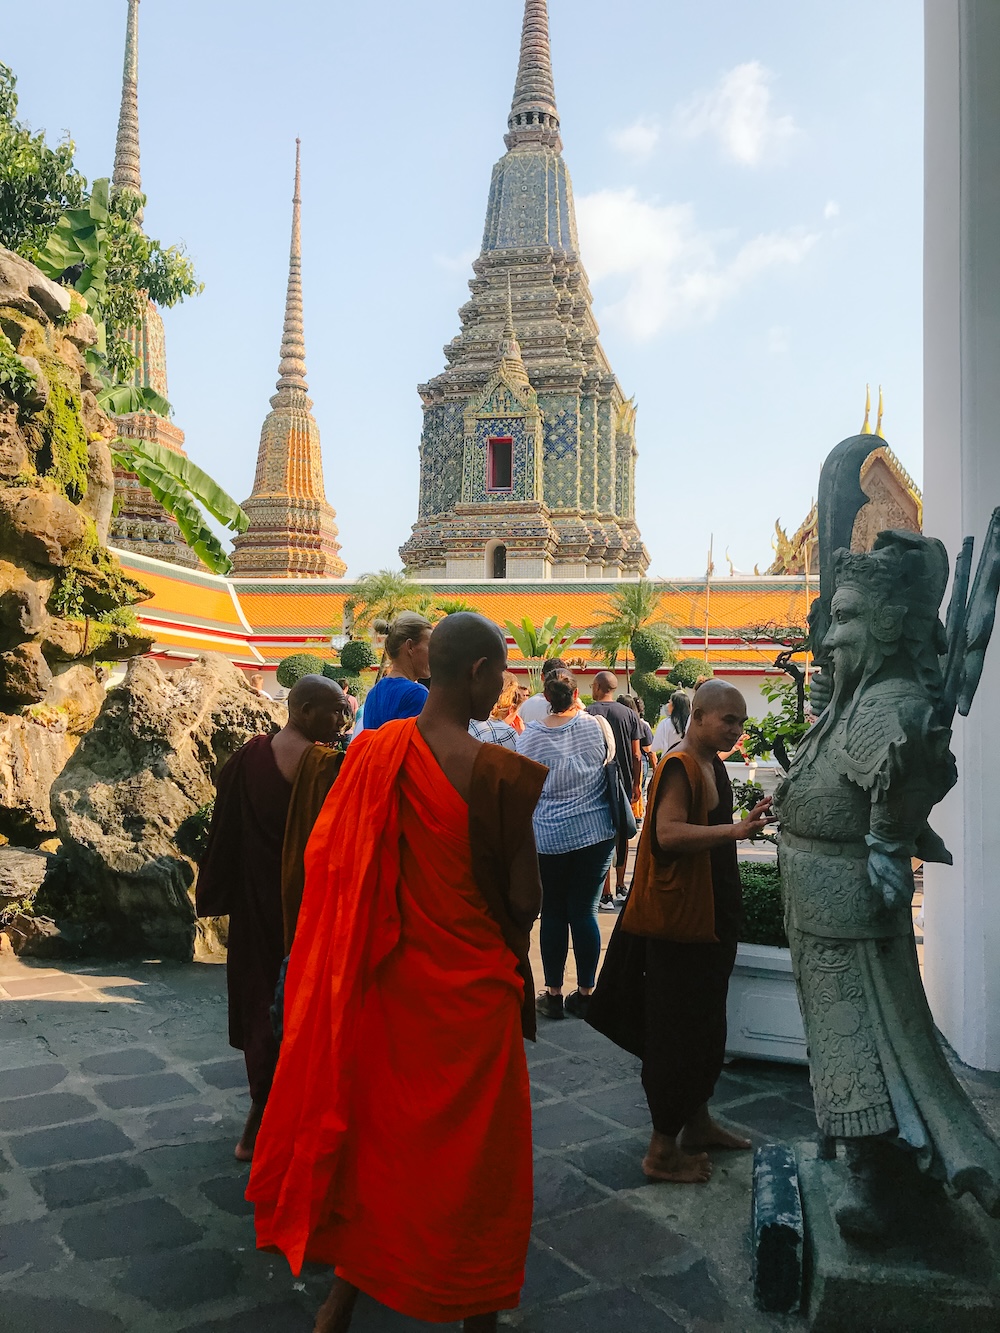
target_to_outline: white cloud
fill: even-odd
[[[636,161],[642,161],[648,159],[654,150],[661,136],[661,128],[657,122],[641,116],[630,125],[620,130],[610,132],[608,138],[615,148],[624,155]]]
[[[840,212],[840,206],[838,202],[834,200],[829,200],[825,206],[823,215],[826,220],[831,220],[839,216]]]
[[[800,132],[790,115],[775,115],[772,109],[770,84],[774,75],[758,61],[750,61],[737,66],[725,74],[714,88],[697,96],[677,110],[674,119],[675,130],[683,137],[694,139],[709,135],[717,140],[725,156],[744,166],[755,167],[780,158],[788,145]]]
[[[712,320],[726,302],[766,271],[799,264],[819,238],[801,228],[761,234],[743,243],[727,259],[718,253],[726,243],[732,248],[731,236],[700,231],[690,204],[659,204],[643,200],[631,189],[600,191],[577,199],[581,247],[587,269],[594,282],[617,278],[624,292],[603,312],[638,341],[648,340],[664,329],[675,329]]]

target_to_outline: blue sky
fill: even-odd
[[[721,574],[727,547],[738,570],[767,567],[774,519],[794,529],[807,510],[826,451],[861,425],[865,381],[885,385],[887,440],[918,481],[921,455],[922,7],[907,0],[804,5],[785,0],[717,0],[712,6],[656,0],[550,0],[554,74],[564,143],[603,343],[625,391],[638,399],[637,512],[655,574],[677,578],[702,572],[711,531]],[[327,493],[336,508],[349,575],[400,564],[396,553],[416,516],[420,407],[415,385],[441,371],[481,236],[491,165],[501,155],[520,36],[521,0],[391,0],[361,6],[338,0],[143,0],[140,9],[140,118],[147,229],[165,243],[183,241],[195,261],[206,292],[166,314],[170,397],[190,455],[241,500],[251,490],[260,427],[276,377],[287,260],[295,135],[303,138],[303,248],[309,383],[322,435]],[[69,129],[88,178],[111,174],[126,10],[125,0],[96,0],[85,13],[67,0],[47,0],[46,26],[75,36],[55,57],[30,6],[7,7],[0,57],[18,74],[21,117],[55,137]]]

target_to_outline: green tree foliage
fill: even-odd
[[[430,596],[429,590],[408,578],[404,571],[381,570],[364,574],[356,582],[357,591],[346,601],[346,608],[356,630],[369,631],[377,620],[388,625],[404,610],[417,610],[425,614],[420,605]]]
[[[703,661],[689,658],[677,660],[671,665],[670,672],[672,682],[679,688],[689,689],[694,687],[700,677],[714,675],[712,668]]]
[[[279,685],[289,690],[302,676],[314,674],[320,675],[324,674],[324,660],[315,655],[306,653],[300,653],[291,655],[281,660],[276,671],[276,678]]]
[[[444,616],[461,613],[476,613],[478,609],[465,599],[459,598],[437,600],[434,606],[434,610]]]
[[[787,770],[799,740],[808,732],[810,724],[800,713],[799,693],[795,680],[766,678],[760,688],[768,702],[777,706],[761,719],[748,718],[745,727],[747,739],[743,746],[749,758],[766,758],[773,754],[783,768]]]
[[[743,888],[744,928],[741,933],[741,941],[751,944],[787,948],[788,940],[784,925],[784,914],[779,871],[776,863],[762,863],[742,862],[740,866],[740,876]]]
[[[340,651],[340,660],[346,676],[358,676],[362,670],[369,669],[378,665],[379,659],[370,643],[363,639],[354,639],[348,641]]]
[[[73,165],[75,147],[67,136],[54,147],[47,143],[44,132],[35,132],[17,118],[18,102],[15,77],[10,68],[0,62],[0,245],[17,252],[34,262],[64,210],[81,206],[87,181]]]
[[[677,638],[674,629],[664,622],[655,620],[661,597],[661,588],[659,584],[643,578],[633,582],[624,583],[621,589],[610,596],[602,609],[605,619],[590,629],[592,650],[603,657],[611,670],[616,671],[619,657],[624,653],[626,678],[631,689],[629,658],[634,655],[633,640],[640,630],[651,631],[659,637],[664,655],[662,661],[672,661],[676,654]]]
[[[547,659],[559,657],[577,642],[578,636],[568,623],[558,627],[557,618],[554,614],[540,626],[536,626],[525,616],[519,626],[507,620],[505,626],[528,665],[529,682],[533,691],[537,692],[541,687],[540,663]]]
[[[232,566],[231,560],[207,522],[200,506],[231,531],[243,533],[249,524],[248,517],[236,501],[209,476],[188,459],[151,441],[120,437],[112,446],[112,455],[117,466],[136,475],[177,522],[185,541],[211,571],[218,574],[227,574]]]
[[[648,629],[640,629],[632,636],[631,647],[635,662],[635,671],[631,681],[632,691],[642,698],[646,717],[654,727],[662,705],[667,702],[674,689],[673,682],[655,676],[657,669],[663,665],[672,649],[672,645],[661,633]]]

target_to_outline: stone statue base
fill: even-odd
[[[845,1241],[833,1213],[848,1183],[849,1171],[846,1160],[823,1160],[815,1142],[794,1144],[805,1225],[807,1304],[808,1326],[817,1333],[842,1333],[846,1329],[864,1329],[866,1333],[980,1333],[985,1329],[1000,1327],[1000,1222],[991,1220],[968,1198],[956,1201],[928,1181],[919,1198],[907,1199],[908,1207],[902,1206],[884,1247],[865,1247]]]

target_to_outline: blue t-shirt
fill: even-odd
[[[384,677],[372,689],[364,700],[363,729],[376,729],[388,721],[415,717],[419,715],[428,696],[428,690],[423,684],[400,677]]]

